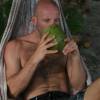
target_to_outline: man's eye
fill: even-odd
[[[59,22],[60,21],[59,17],[57,20],[56,18],[56,22]]]
[[[58,19],[55,20],[56,23],[59,23],[60,21],[59,17]]]
[[[49,22],[50,19],[44,19],[45,22]]]

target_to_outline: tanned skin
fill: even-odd
[[[35,26],[36,24],[37,29],[29,35],[24,36],[11,41],[7,44],[5,49],[4,58],[6,66],[7,83],[10,91],[13,96],[16,97],[24,90],[26,90],[25,93],[25,99],[28,100],[34,96],[36,96],[40,95],[49,91],[62,91],[68,93],[68,87],[67,82],[69,81],[70,84],[73,89],[73,92],[81,90],[84,87],[86,79],[86,74],[83,68],[83,66],[80,57],[79,51],[77,45],[73,40],[69,40],[66,44],[62,52],[58,52],[58,50],[54,50],[50,49],[52,47],[57,44],[55,40],[55,37],[50,37],[47,33],[43,33],[43,30],[54,24],[59,24],[59,11],[57,7],[52,4],[53,3],[46,1],[48,2],[39,2],[38,7],[37,7],[35,16],[33,16],[32,21]],[[66,79],[68,75],[69,79]]]
[[[86,92],[85,93],[84,100],[100,100],[100,78],[99,78],[93,82],[93,84],[88,87]]]

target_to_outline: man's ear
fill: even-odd
[[[37,24],[37,20],[36,16],[33,16],[32,18],[32,22],[35,26]]]

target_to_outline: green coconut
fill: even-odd
[[[44,30],[44,32],[49,34],[50,36],[55,37],[55,39],[57,43],[58,44],[53,47],[49,49],[55,49],[59,51],[62,51],[65,45],[64,38],[65,40],[65,34],[62,30],[60,26],[56,25],[52,25],[54,26],[51,26],[48,28]]]

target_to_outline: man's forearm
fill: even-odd
[[[11,94],[15,97],[19,95],[27,86],[32,78],[33,75],[37,66],[37,65],[35,62],[34,65],[32,61],[32,64],[30,60],[24,67],[21,71],[11,77],[8,78],[7,81]]]
[[[82,89],[85,84],[86,78],[86,73],[83,66],[80,56],[81,55],[72,56],[74,55],[69,55],[68,58],[68,67],[67,65],[68,71],[70,82],[74,90],[78,90]]]

